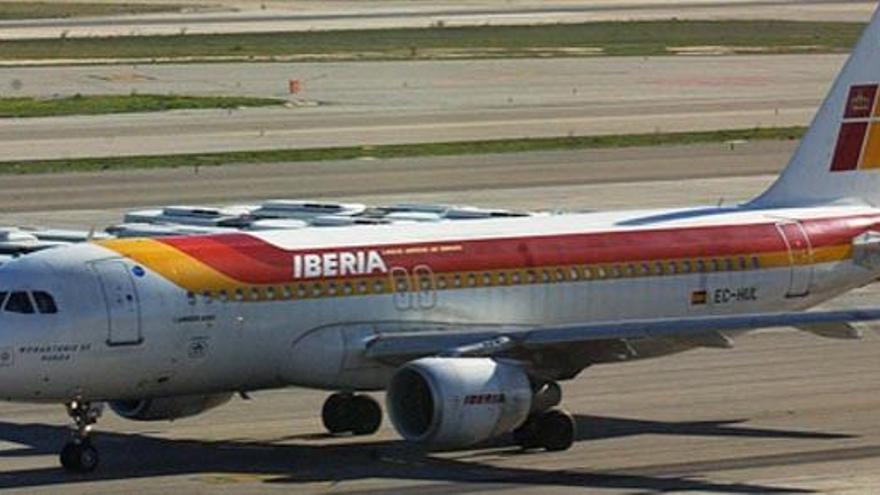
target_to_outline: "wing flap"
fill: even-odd
[[[695,339],[702,342],[710,342],[722,347],[727,347],[727,336],[723,342],[716,337],[726,331],[740,331],[774,327],[792,327],[818,329],[840,328],[840,324],[874,321],[880,320],[880,309],[870,308],[844,310],[748,314],[738,315],[632,320],[540,327],[476,327],[466,330],[438,330],[376,334],[367,345],[367,357],[378,359],[400,358],[406,356],[421,356],[453,352],[457,349],[491,342],[504,337],[506,344],[500,348],[506,349],[511,347],[530,348],[570,343],[645,338]]]

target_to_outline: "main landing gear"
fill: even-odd
[[[88,402],[73,401],[67,404],[68,415],[74,420],[75,428],[73,432],[73,437],[63,448],[60,455],[60,462],[64,469],[70,472],[85,473],[94,471],[100,462],[97,450],[92,445],[89,436],[91,429],[102,413],[102,406],[92,404]]]
[[[561,403],[561,389],[557,383],[550,382],[538,388],[533,399],[533,411],[522,425],[513,431],[514,442],[524,449],[537,449],[542,448],[548,451],[561,451],[566,450],[572,446],[576,433],[576,426],[573,417],[565,411],[554,407]]]
[[[355,435],[367,435],[375,433],[380,427],[382,419],[382,411],[380,405],[373,399],[366,395],[357,395],[349,393],[333,393],[325,402],[322,409],[322,419],[325,427],[329,433],[336,434],[351,433]]]

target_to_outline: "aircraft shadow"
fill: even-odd
[[[509,488],[515,486],[556,486],[638,490],[646,493],[672,491],[699,491],[740,494],[761,493],[811,493],[806,490],[754,484],[715,482],[698,477],[659,472],[600,472],[496,466],[475,458],[481,456],[523,454],[508,438],[485,445],[481,454],[466,454],[459,458],[431,455],[403,441],[365,441],[353,443],[315,444],[328,437],[319,435],[294,437],[265,442],[242,440],[208,441],[164,439],[141,434],[127,434],[99,431],[94,440],[101,452],[102,464],[98,472],[87,475],[70,475],[55,467],[0,472],[0,489],[49,486],[73,482],[132,479],[176,475],[252,474],[267,483],[343,482],[371,478],[432,483],[430,493],[462,493],[472,489]],[[583,415],[576,417],[581,431],[578,442],[644,434],[735,436],[789,439],[840,439],[848,435],[748,428],[737,426],[743,420],[672,423]],[[67,427],[44,424],[19,424],[0,421],[0,440],[22,444],[22,448],[0,452],[0,459],[41,455],[55,455],[68,437]],[[424,491],[424,486],[412,485],[411,491]]]

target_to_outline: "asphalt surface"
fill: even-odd
[[[0,119],[0,160],[183,153],[284,148],[301,148],[553,136],[660,132],[801,125],[807,124],[845,58],[841,55],[784,56],[567,58],[552,59],[421,62],[209,64],[113,67],[7,68],[0,75],[0,88],[9,88],[7,95],[42,96],[102,93],[238,94],[286,97],[289,79],[301,80],[301,92],[290,97],[290,107],[213,111],[177,111],[162,113],[20,119]]]
[[[96,475],[66,477],[57,466],[56,453],[66,438],[66,418],[60,406],[0,404],[0,489],[10,493],[278,493],[427,494],[489,493],[532,494],[559,493],[848,493],[873,493],[880,484],[880,384],[880,338],[871,331],[862,342],[831,341],[798,332],[781,330],[758,333],[739,339],[734,350],[700,350],[664,359],[590,369],[564,386],[565,406],[576,415],[580,435],[574,447],[568,452],[522,454],[505,439],[482,448],[433,455],[400,443],[387,423],[375,438],[331,438],[322,434],[318,412],[325,393],[294,389],[256,393],[253,401],[237,401],[197,418],[168,423],[141,424],[124,421],[109,413],[102,419],[96,439],[105,463]],[[173,174],[193,171],[147,171],[76,176],[6,177],[0,183],[0,209],[21,206],[20,218],[53,218],[56,225],[86,223],[115,210],[126,197],[132,206],[157,202],[195,202],[239,198],[244,201],[276,195],[288,185],[289,197],[312,191],[319,195],[367,201],[441,200],[524,208],[557,207],[572,209],[679,205],[745,199],[763,190],[786,158],[793,143],[755,143],[734,148],[703,146],[516,155],[469,158],[289,165],[275,170],[245,166],[202,170],[197,178]],[[875,305],[879,290],[873,286],[838,301],[835,306]],[[72,198],[69,209],[54,198],[62,193]],[[38,212],[42,200],[51,211]]]
[[[606,202],[623,198],[612,191],[638,184],[654,186],[701,178],[713,181],[750,181],[781,170],[797,143],[793,141],[762,141],[749,143],[596,150],[584,150],[370,160],[312,162],[210,167],[36,175],[3,176],[0,185],[0,224],[69,224],[77,218],[70,211],[104,212],[97,217],[85,214],[78,226],[89,227],[117,221],[123,208],[188,202],[201,204],[246,203],[272,197],[298,197],[395,201],[436,200],[472,201],[491,206],[548,209],[619,207]],[[657,191],[642,202],[652,206],[669,205],[669,198]],[[557,190],[555,194],[512,195],[516,190],[531,191]],[[578,199],[576,191],[585,187],[595,190]],[[721,196],[711,196],[708,201],[715,203]]]
[[[10,39],[109,36],[271,32],[346,29],[408,28],[433,26],[498,25],[580,22],[615,20],[684,18],[691,19],[744,19],[767,18],[822,21],[835,20],[866,22],[873,9],[872,1],[802,0],[735,0],[731,1],[685,0],[666,2],[654,0],[620,1],[594,0],[537,2],[533,1],[498,1],[396,2],[392,1],[358,2],[238,2],[232,1],[205,3],[220,4],[241,11],[231,12],[225,10],[179,14],[163,14],[46,20],[0,21],[0,39]]]

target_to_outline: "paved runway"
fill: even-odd
[[[478,61],[261,64],[202,64],[132,67],[76,67],[32,69],[5,69],[0,77],[0,87],[11,88],[9,95],[69,95],[77,93],[116,93],[241,94],[283,97],[290,79],[302,80],[303,89],[290,108],[252,109],[233,111],[180,111],[152,114],[26,119],[0,119],[0,160],[177,153],[284,148],[295,148],[528,137],[607,134],[803,125],[807,124],[845,58],[841,55],[805,56],[764,56],[495,60]]]
[[[65,440],[65,415],[60,407],[0,404],[0,488],[11,493],[238,493],[460,494],[635,493],[873,493],[880,484],[880,358],[880,338],[872,332],[860,343],[825,340],[793,331],[768,331],[741,338],[734,350],[702,350],[659,360],[591,369],[565,386],[565,406],[577,415],[580,435],[574,449],[563,453],[521,454],[504,440],[481,449],[429,455],[400,443],[387,424],[375,438],[329,438],[321,434],[318,413],[324,393],[294,389],[257,393],[251,403],[239,400],[203,416],[173,423],[136,424],[106,415],[96,438],[105,461],[99,474],[70,478],[57,469],[56,452]],[[74,176],[6,177],[0,183],[0,208],[35,209],[42,199],[54,212],[25,212],[16,215],[89,222],[101,206],[118,206],[125,196],[133,203],[221,200],[228,191],[241,201],[278,194],[272,175],[294,196],[314,188],[316,194],[369,201],[446,200],[515,207],[595,208],[675,205],[745,199],[766,187],[792,147],[792,143],[755,143],[731,150],[718,146],[681,147],[424,160],[302,164],[270,170],[262,167],[218,168],[190,178],[166,170]],[[843,299],[837,305],[876,305],[880,290],[871,287]],[[74,212],[55,201],[65,181]],[[420,170],[437,169],[431,183]],[[370,181],[368,171],[375,170],[377,181]]]
[[[645,206],[666,206],[676,203],[659,185],[701,179],[720,185],[726,192],[718,192],[718,186],[704,188],[683,202],[716,202],[723,197],[730,201],[747,197],[751,190],[741,191],[732,185],[742,181],[750,185],[783,167],[796,144],[792,141],[765,141],[735,145],[715,144],[645,148],[536,152],[530,153],[318,162],[190,168],[38,175],[3,176],[0,189],[0,224],[62,224],[88,228],[119,221],[121,209],[186,202],[204,204],[244,203],[272,197],[295,197],[356,199],[373,203],[379,201],[472,201],[484,205],[518,208],[551,209],[615,208],[635,206],[628,194],[620,194],[621,189],[649,187],[638,204]],[[517,195],[514,191],[530,191]]]
[[[220,3],[235,8],[244,8],[239,12],[207,12],[51,20],[0,21],[0,39],[149,35],[270,32],[318,30],[445,26],[502,25],[680,18],[685,19],[783,19],[824,21],[833,20],[867,22],[874,6],[870,0],[734,0],[730,1],[694,0],[663,1],[653,0],[620,1],[594,0],[536,2],[532,0],[507,1],[491,0],[476,1],[416,2],[377,1],[371,2],[317,2],[313,1],[285,2],[252,2],[229,0]]]

